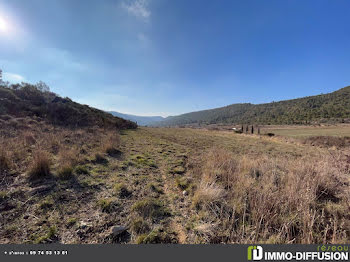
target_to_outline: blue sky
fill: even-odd
[[[98,0],[0,0],[0,67],[4,72],[4,79],[13,82],[23,81],[34,82],[43,81],[49,84],[53,91],[76,101],[102,109],[141,115],[171,115],[243,102],[261,103],[331,92],[350,84],[350,30],[348,16],[350,9],[350,1],[300,0],[244,0],[239,1],[227,0],[122,0],[116,1]]]

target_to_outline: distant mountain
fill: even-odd
[[[162,121],[166,118],[164,118],[160,116],[139,116],[127,114],[125,114],[113,111],[111,111],[107,113],[109,113],[115,116],[128,120],[135,122],[137,122],[138,125],[145,126],[150,125],[156,122]]]
[[[90,127],[97,126],[101,127],[122,129],[137,128],[137,125],[133,122],[117,117],[115,117],[103,111],[84,105],[75,102],[68,98],[63,98],[51,92],[41,90],[37,86],[25,83],[8,86],[0,83],[0,116],[4,117],[8,116],[13,117],[38,117],[53,125],[76,127]]]
[[[306,97],[295,99],[262,104],[252,104],[248,103],[240,104],[234,104],[219,108],[188,113],[168,118],[153,125],[162,126],[169,126],[193,124],[302,124],[320,122],[343,122],[350,119],[350,85],[332,93]]]

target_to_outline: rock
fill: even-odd
[[[187,196],[188,194],[189,193],[185,190],[181,193],[183,193],[183,196]]]
[[[124,233],[127,229],[127,227],[123,226],[115,226],[112,230],[112,235],[113,237],[117,237]]]
[[[79,224],[79,228],[81,229],[85,229],[92,226],[91,225],[91,224],[86,223],[88,222],[81,221]]]

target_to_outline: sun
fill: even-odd
[[[9,27],[8,26],[8,25],[5,20],[1,17],[0,18],[0,31],[3,32],[7,32]]]

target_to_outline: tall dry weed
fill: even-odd
[[[203,223],[213,223],[218,225],[218,231],[213,241],[217,241],[217,236],[221,236],[221,242],[232,242],[247,243],[256,242],[279,243],[338,243],[349,237],[349,231],[346,227],[349,223],[345,206],[349,207],[348,187],[345,169],[340,166],[338,161],[334,161],[331,156],[325,156],[321,159],[303,159],[295,160],[262,156],[254,159],[248,156],[236,156],[224,150],[218,149],[213,149],[204,156],[199,188],[194,196],[193,202],[196,207],[206,214],[201,219]]]
[[[33,157],[33,161],[30,167],[29,166],[28,177],[31,179],[38,179],[46,177],[50,174],[50,170],[51,162],[50,158],[47,152],[40,150],[39,150],[35,152]]]
[[[120,138],[119,134],[115,131],[110,131],[102,138],[101,145],[102,151],[110,155],[113,155],[118,153],[118,150],[120,146]]]

